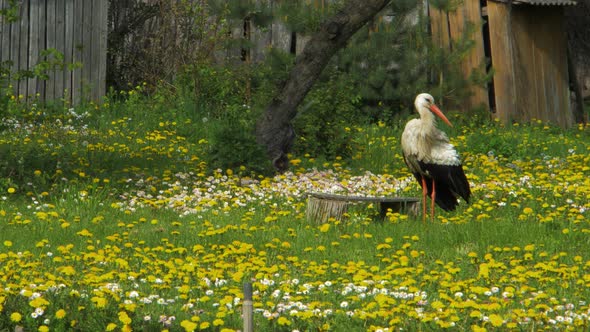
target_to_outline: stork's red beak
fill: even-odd
[[[432,104],[429,108],[433,113],[441,119],[447,124],[452,127],[454,127],[442,112],[436,105]]]

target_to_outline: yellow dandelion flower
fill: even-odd
[[[330,224],[328,223],[327,223],[323,224],[323,225],[319,227],[320,232],[321,232],[325,233],[329,231],[330,227]]]
[[[291,325],[291,321],[287,318],[283,316],[281,316],[277,321],[278,324],[281,325]]]
[[[45,325],[43,325],[39,327],[38,330],[40,332],[47,332],[49,331],[49,327]]]
[[[135,312],[137,305],[138,304],[132,303],[126,303],[128,304],[124,304],[124,309],[131,312]]]
[[[10,316],[10,320],[13,322],[20,322],[22,318],[22,316],[21,314],[17,312],[13,312]]]
[[[32,300],[29,303],[30,306],[36,308],[44,308],[50,304],[49,301],[48,301],[42,297],[37,297]]]
[[[56,270],[59,272],[66,275],[71,276],[77,273],[74,267],[70,266],[63,266],[61,267],[60,267]]]
[[[199,325],[199,329],[204,330],[210,327],[210,323],[208,322],[203,322]]]
[[[131,319],[125,311],[122,311],[118,313],[118,315],[119,321],[126,325],[130,324],[132,320]]]
[[[3,242],[4,246],[7,247],[11,247],[13,244],[11,241],[7,240]]]
[[[183,320],[180,324],[180,326],[184,328],[186,332],[190,332],[195,331],[198,325],[195,323],[191,321],[187,320]]]
[[[10,194],[12,194],[16,192],[16,189],[12,187],[11,187],[7,189],[7,192]]]
[[[485,278],[485,279],[489,278],[489,268],[488,264],[484,263],[482,263],[479,265],[479,269],[478,276],[480,278]]]
[[[403,267],[408,266],[409,260],[410,259],[406,256],[404,255],[400,257],[399,256],[399,261],[401,266]]]
[[[58,319],[63,319],[66,315],[66,311],[64,309],[60,309],[55,313],[55,317]]]
[[[82,230],[76,233],[77,235],[85,237],[92,237],[93,235],[89,230],[85,229]]]
[[[190,292],[191,288],[189,285],[184,285],[180,287],[179,286],[178,292],[182,294],[186,294]]]
[[[503,318],[500,315],[496,314],[492,314],[489,316],[489,320],[494,327],[498,327],[502,326],[503,322]]]

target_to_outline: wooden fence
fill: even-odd
[[[485,67],[485,59],[484,40],[482,36],[481,29],[482,20],[481,9],[479,0],[466,0],[454,11],[447,13],[429,4],[429,10],[431,21],[432,38],[436,45],[450,52],[453,48],[453,42],[461,39],[467,37],[472,40],[474,44],[472,49],[462,63],[462,70],[466,78],[470,76],[474,70],[480,70]],[[470,89],[471,96],[457,105],[452,106],[465,111],[467,111],[482,106],[489,108],[488,90],[485,87],[473,85]],[[469,29],[470,24],[478,27],[471,32]]]
[[[34,78],[11,82],[16,93],[23,96],[47,101],[62,98],[67,102],[78,103],[82,98],[97,101],[105,94],[107,35],[107,22],[108,0],[21,0],[19,6],[19,20],[12,23],[3,22],[0,17],[0,61],[12,63],[12,71],[31,69],[42,60],[41,52],[46,49],[54,49],[63,54],[65,63],[78,63],[82,65],[73,70],[66,68],[51,71],[48,80]],[[0,8],[8,7],[8,0],[0,0]]]

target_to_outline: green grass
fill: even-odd
[[[504,126],[489,120],[473,124],[459,115],[453,116],[454,128],[445,128],[463,158],[473,192],[472,204],[449,214],[437,209],[436,221],[423,223],[421,216],[390,214],[382,222],[376,218],[378,206],[353,207],[345,220],[319,225],[305,218],[305,191],[326,191],[338,187],[349,193],[419,196],[420,191],[403,164],[399,144],[403,122],[398,126],[379,125],[353,128],[355,152],[350,159],[320,160],[305,156],[292,156],[295,172],[272,178],[255,175],[245,168],[238,172],[212,169],[206,162],[210,146],[204,129],[189,130],[196,125],[186,113],[166,113],[155,101],[131,100],[126,103],[85,107],[97,108],[66,128],[55,124],[72,118],[66,111],[33,117],[25,107],[18,126],[6,126],[0,134],[0,173],[0,330],[22,327],[26,330],[140,330],[144,331],[241,330],[242,283],[254,282],[255,328],[262,331],[325,330],[429,330],[449,327],[455,330],[498,329],[549,330],[588,329],[590,269],[588,212],[590,208],[590,126],[578,126],[567,131],[542,124]],[[139,117],[139,111],[160,110],[159,115]]]

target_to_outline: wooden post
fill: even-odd
[[[252,289],[252,283],[246,282],[243,289],[244,295],[244,300],[242,308],[243,314],[243,320],[244,324],[243,328],[243,332],[253,332],[253,312]]]

